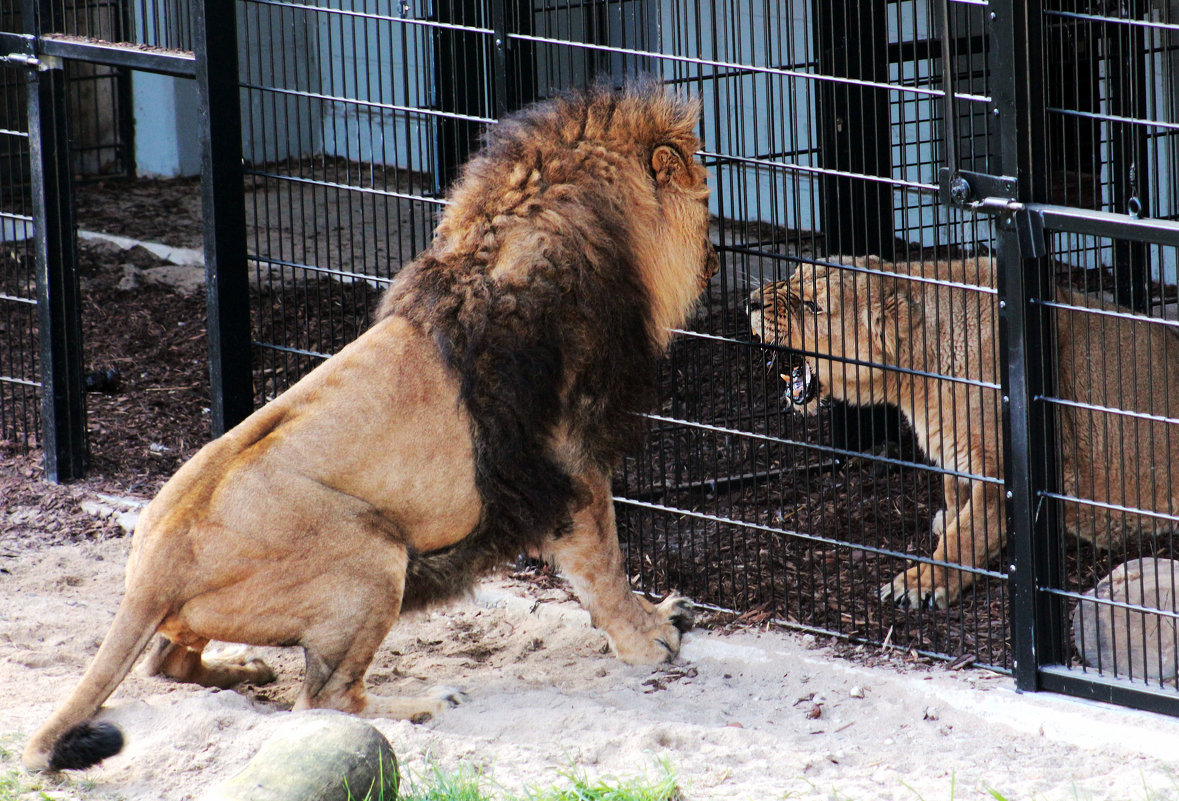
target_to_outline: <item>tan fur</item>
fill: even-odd
[[[146,661],[146,670],[215,687],[273,677],[259,661],[228,665],[201,659],[209,640],[304,647],[308,672],[295,708],[320,707],[402,719],[438,713],[446,698],[389,699],[366,696],[363,677],[374,652],[402,611],[464,592],[478,575],[524,548],[556,560],[622,660],[650,665],[676,656],[691,604],[675,595],[655,607],[629,590],[615,530],[609,476],[624,443],[611,428],[636,416],[626,403],[645,396],[610,380],[645,376],[668,337],[666,328],[680,325],[717,264],[707,237],[706,173],[695,160],[697,106],[650,86],[620,94],[596,90],[532,109],[496,132],[456,185],[432,247],[401,273],[384,300],[378,321],[362,336],[184,465],[145,509],[135,530],[124,598],[112,628],[77,689],[31,739],[22,758],[29,769],[46,769],[62,736],[94,715],[156,631],[164,636]],[[534,465],[550,467],[562,505],[512,482],[543,481]],[[505,373],[518,359],[535,351],[560,372]],[[524,532],[496,523],[495,512],[515,513],[517,504],[535,506],[519,525],[550,526]],[[501,451],[514,426],[521,430],[522,456]],[[619,330],[588,323],[603,317],[617,319]],[[619,342],[620,331],[633,331],[639,339]]]
[[[817,373],[820,393],[804,409],[813,414],[821,398],[830,397],[855,404],[894,403],[906,417],[929,460],[952,473],[944,478],[945,509],[933,521],[939,540],[932,559],[984,569],[997,557],[1005,541],[1002,485],[968,477],[1003,478],[995,265],[988,258],[895,265],[870,258],[845,259],[848,268],[802,265],[790,279],[754,290],[750,303],[751,330],[766,341],[798,351]],[[1100,309],[1120,315],[1130,312],[1065,288],[1057,288],[1057,302],[1078,308],[1054,311],[1059,368],[1058,397],[1069,401],[1173,419],[1179,416],[1179,337],[1173,329],[1135,319],[1096,314],[1080,309]],[[1169,465],[1179,463],[1179,431],[1165,421],[1103,413],[1065,404],[1058,408],[1062,493],[1107,504],[1173,515],[1179,512],[1179,489],[1167,480]],[[940,565],[921,564],[902,573],[881,589],[881,597],[905,604],[931,604],[943,608],[956,601],[974,574]],[[1155,518],[1069,502],[1062,507],[1065,529],[1106,549],[1118,546],[1127,530],[1160,525]],[[920,372],[948,376],[960,381],[920,376]],[[918,372],[899,372],[886,367],[900,367]]]

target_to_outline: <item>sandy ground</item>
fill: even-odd
[[[685,799],[992,799],[1129,799],[1179,798],[1179,720],[1051,696],[1016,694],[1010,678],[986,672],[909,666],[897,658],[872,668],[843,658],[806,636],[784,631],[696,631],[688,636],[680,662],[654,670],[626,666],[605,652],[605,639],[563,590],[502,578],[484,583],[470,601],[405,621],[388,637],[369,674],[370,688],[379,693],[417,692],[434,684],[456,685],[470,694],[467,702],[424,724],[376,720],[406,768],[420,774],[431,763],[450,770],[463,763],[483,769],[488,784],[510,790],[561,783],[561,773],[575,768],[593,777],[656,776],[663,761],[677,773]],[[122,728],[128,740],[123,753],[62,783],[46,783],[51,797],[168,801],[195,798],[240,769],[267,739],[299,714],[288,711],[302,673],[301,654],[289,649],[260,649],[282,675],[274,685],[237,691],[210,691],[132,674],[101,713]],[[25,738],[73,686],[104,635],[118,602],[127,537],[8,555],[0,565],[0,777],[17,770],[17,755]]]

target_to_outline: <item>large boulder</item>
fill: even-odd
[[[335,712],[307,712],[294,715],[289,726],[265,744],[243,770],[206,794],[201,801],[366,801],[395,801],[398,794],[399,774],[395,754],[385,737],[371,725],[355,717]]]
[[[1142,558],[1118,565],[1092,590],[1085,593],[1085,597],[1113,601],[1113,604],[1082,599],[1077,603],[1072,616],[1073,635],[1077,651],[1085,665],[1099,669],[1103,675],[1157,682],[1174,682],[1179,668],[1179,655],[1176,651],[1177,632],[1176,595],[1179,584],[1179,562],[1168,559]]]

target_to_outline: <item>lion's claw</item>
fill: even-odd
[[[640,602],[642,616],[633,627],[609,631],[612,645],[619,658],[628,664],[641,665],[652,665],[675,660],[679,652],[684,632],[692,628],[694,606],[690,600],[677,595],[671,595],[655,606],[636,595]]]
[[[899,608],[908,609],[918,608],[927,609],[949,609],[951,593],[946,586],[934,582],[931,577],[913,573],[919,569],[915,569],[901,574],[880,588],[879,595],[881,602],[891,602]]]

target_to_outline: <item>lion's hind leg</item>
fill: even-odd
[[[311,633],[305,640],[306,678],[294,709],[327,708],[370,717],[421,721],[437,715],[445,708],[456,705],[467,697],[460,691],[452,688],[439,688],[423,696],[390,697],[367,694],[365,687],[365,674],[377,650],[398,616],[395,610],[388,615],[370,614],[356,627],[326,631],[321,638]]]
[[[233,658],[211,659],[203,653],[208,641],[203,639],[189,645],[182,645],[160,635],[150,650],[140,671],[146,676],[163,675],[178,681],[194,683],[201,686],[228,689],[243,683],[259,685],[271,682],[276,678],[275,672],[260,659]]]
[[[688,599],[672,594],[656,606],[633,592],[627,579],[618,542],[609,480],[602,476],[586,482],[592,494],[591,502],[574,515],[572,530],[546,543],[543,555],[552,558],[570,582],[581,603],[590,613],[593,624],[605,631],[618,657],[629,664],[655,664],[673,659],[678,655],[683,633],[692,627],[693,607]]]
[[[341,555],[341,561],[351,558],[351,564],[341,572],[346,578],[346,584],[327,574],[312,590],[322,600],[314,605],[321,615],[314,625],[303,632],[300,642],[305,652],[306,676],[294,709],[326,708],[369,717],[420,721],[435,716],[447,707],[457,705],[466,695],[452,688],[439,688],[423,696],[387,697],[367,694],[365,686],[365,675],[377,650],[400,615],[408,555],[403,545],[382,538],[369,541],[374,546],[363,555]]]

